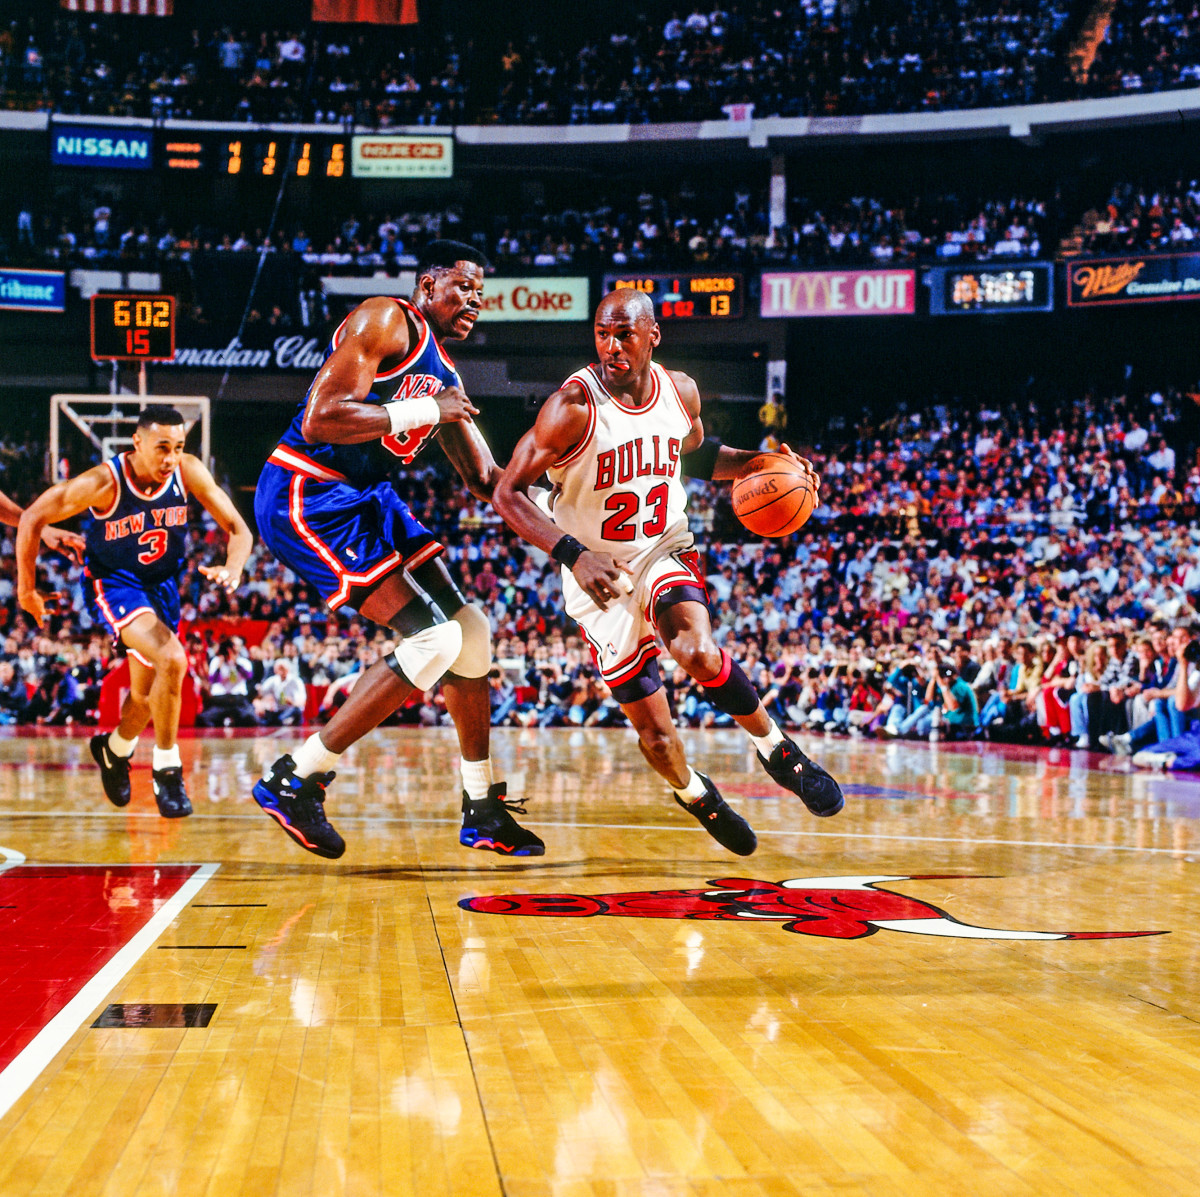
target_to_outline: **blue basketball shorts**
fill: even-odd
[[[316,588],[329,609],[360,603],[367,592],[388,574],[400,568],[413,569],[442,554],[445,548],[415,517],[388,481],[361,488],[346,481],[326,481],[310,472],[268,462],[262,471],[255,494],[255,513],[259,534],[272,553],[298,576]]]
[[[84,589],[93,618],[100,625],[106,627],[119,643],[124,629],[143,613],[150,612],[168,627],[172,633],[177,633],[180,620],[180,597],[177,578],[173,577],[157,582],[145,582],[128,571],[114,571],[101,576],[85,570]],[[154,666],[140,654],[126,646],[130,655],[149,668]]]

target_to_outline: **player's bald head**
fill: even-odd
[[[609,293],[603,298],[598,306],[595,318],[597,322],[606,319],[615,319],[635,324],[654,324],[655,318],[653,302],[645,293],[629,288],[620,288]]]

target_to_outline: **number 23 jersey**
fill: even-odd
[[[593,550],[607,552],[627,563],[655,547],[667,531],[686,524],[686,493],[680,475],[680,450],[693,422],[667,370],[652,361],[649,402],[636,408],[604,387],[595,365],[573,373],[562,385],[579,384],[586,394],[588,421],[583,438],[547,471],[556,491],[552,513],[555,524]]]

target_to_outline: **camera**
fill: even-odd
[[[1195,665],[1200,664],[1200,641],[1192,640],[1185,647],[1183,655],[1184,659],[1188,664]]]

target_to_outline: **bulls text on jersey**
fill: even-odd
[[[595,490],[610,489],[614,484],[624,485],[636,478],[652,476],[674,478],[677,472],[682,441],[675,437],[664,438],[654,434],[648,438],[637,438],[624,442],[612,450],[597,452]],[[666,439],[665,452],[662,442]]]

